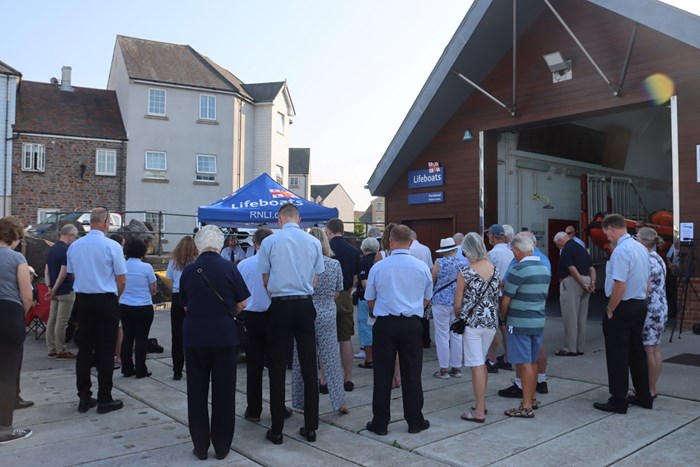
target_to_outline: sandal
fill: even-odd
[[[476,411],[476,406],[473,406],[469,409],[471,409],[471,411]],[[484,413],[485,415],[488,414],[488,409],[484,409]]]
[[[483,423],[485,422],[485,418],[480,418],[474,417],[471,411],[470,412],[466,412],[461,414],[460,417],[462,420],[474,422],[479,423]]]
[[[368,369],[372,369],[374,368],[374,364],[373,361],[369,362],[367,361],[361,362],[363,363],[358,364],[358,367]]]
[[[571,352],[563,348],[555,352],[555,355],[558,356],[578,356],[578,353],[576,352]]]
[[[524,408],[522,405],[517,408],[513,408],[509,409],[504,412],[507,416],[511,417],[528,418],[534,418],[535,414],[532,408]]]
[[[443,370],[437,370],[433,375],[433,377],[440,379],[450,379],[450,376],[448,371],[446,369],[443,373]]]
[[[349,409],[346,407],[340,407],[342,408],[338,409],[338,414],[342,416],[342,415],[346,415],[350,413]]]

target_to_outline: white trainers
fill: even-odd
[[[366,357],[365,351],[364,350],[360,350],[358,353],[354,354],[354,358],[357,359],[365,359]]]
[[[32,429],[14,429],[11,433],[4,435],[0,435],[0,445],[6,444],[10,442],[30,437],[32,434]]]

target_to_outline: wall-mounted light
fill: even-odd
[[[558,82],[571,79],[572,77],[572,59],[565,60],[559,50],[548,54],[542,55],[549,69],[552,73],[553,78],[553,82]]]
[[[471,141],[475,138],[474,137],[470,129],[467,129],[464,134],[463,137],[463,141]]]
[[[82,179],[84,176],[86,169],[86,165],[83,163],[81,163],[79,167],[80,169],[80,178]]]

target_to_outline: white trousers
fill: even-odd
[[[456,319],[454,313],[452,305],[444,305],[432,304],[434,327],[434,337],[438,360],[440,368],[461,368],[462,364],[462,336],[449,331],[450,324]]]

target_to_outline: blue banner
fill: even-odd
[[[434,192],[414,194],[408,194],[408,204],[419,204],[438,203],[442,203],[444,200],[444,192]]]
[[[441,167],[436,170],[431,171],[430,169],[411,171],[408,172],[408,189],[438,186],[444,186],[444,168]]]

